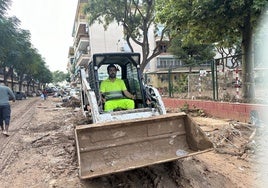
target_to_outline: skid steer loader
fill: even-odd
[[[213,146],[204,133],[195,123],[191,118],[184,113],[167,113],[160,95],[157,89],[142,82],[142,77],[140,69],[140,54],[136,53],[102,53],[93,55],[88,67],[80,69],[79,76],[81,83],[81,104],[85,116],[91,117],[93,123],[89,124],[76,126],[75,130],[76,144],[79,167],[79,174],[81,179],[87,179],[114,173],[166,162],[193,155],[210,150]],[[104,112],[100,91],[100,82],[108,77],[107,68],[111,63],[118,67],[117,77],[121,78],[125,83],[128,91],[136,96],[135,103],[135,109],[131,110],[123,110],[108,112]]]

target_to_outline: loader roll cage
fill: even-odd
[[[146,102],[145,93],[142,82],[142,75],[140,69],[140,53],[120,53],[120,56],[118,55],[119,53],[100,53],[93,55],[92,60],[89,64],[88,81],[92,90],[94,90],[97,100],[98,104],[102,107],[101,101],[100,88],[100,84],[104,79],[108,78],[107,67],[108,65],[113,64],[117,66],[119,70],[116,76],[124,81],[129,92],[136,95],[135,104],[135,108],[142,108],[146,107]]]
[[[142,81],[142,75],[140,69],[140,53],[121,53],[103,53],[93,54],[90,62],[87,67],[82,67],[77,71],[81,87],[81,106],[84,116],[91,117],[93,123],[98,123],[102,122],[113,121],[126,120],[136,118],[145,118],[150,117],[153,115],[166,114],[164,104],[159,93],[157,89],[152,86],[144,84]],[[135,108],[133,109],[125,110],[121,109],[115,110],[110,113],[108,112],[104,112],[104,106],[101,99],[100,86],[100,82],[108,78],[107,68],[109,64],[113,64],[118,67],[117,77],[123,80],[126,84],[128,91],[136,96],[134,101],[135,103]],[[121,96],[125,97],[124,95]]]

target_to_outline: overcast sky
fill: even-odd
[[[25,29],[30,31],[31,35],[31,41],[35,48],[37,48],[42,57],[45,59],[46,63],[51,71],[55,71],[57,70],[66,72],[67,65],[68,59],[68,50],[70,45],[71,47],[73,42],[72,35],[72,31],[77,4],[78,0],[12,0],[12,4],[9,11],[10,15],[15,16],[20,20],[21,20],[21,24],[20,28]]]

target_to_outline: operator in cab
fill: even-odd
[[[125,84],[123,80],[115,77],[118,70],[116,66],[114,64],[110,64],[107,68],[107,72],[109,76],[107,79],[102,81],[100,87],[101,97],[102,95],[102,100],[104,104],[104,112],[108,112],[116,110],[123,110],[134,109],[135,105],[134,101],[135,99],[135,95],[133,95],[129,92],[128,92]]]

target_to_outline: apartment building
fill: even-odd
[[[73,41],[73,46],[69,48],[69,58],[68,69],[69,71],[73,69],[75,70],[81,66],[86,67],[89,61],[92,54],[97,53],[114,52],[123,51],[127,51],[128,49],[123,40],[123,27],[116,23],[110,24],[106,30],[104,28],[102,25],[96,23],[89,26],[86,16],[83,12],[83,8],[87,1],[88,0],[79,0],[78,3],[75,17],[72,35],[74,40]]]
[[[73,32],[72,30],[73,41],[73,45],[69,49],[68,58],[69,56],[68,68],[69,72],[75,72],[80,66],[87,67],[91,57],[94,53],[117,52],[130,51],[130,50],[125,40],[124,41],[123,27],[117,23],[110,24],[105,31],[104,26],[97,23],[89,26],[86,16],[83,11],[83,8],[88,1],[89,0],[78,0],[76,12],[74,19]],[[145,67],[144,73],[153,73],[158,74],[157,71],[161,70],[161,71],[165,70],[167,72],[171,65],[176,65],[181,63],[173,55],[166,53],[166,44],[159,45],[160,38],[160,34],[158,35],[155,34],[155,28],[151,27],[148,34],[151,51],[154,49],[156,45],[160,46],[163,53],[156,58],[155,58]],[[134,52],[142,52],[142,48],[133,42],[131,42]],[[158,77],[152,77],[151,80],[156,78]],[[152,83],[158,83],[157,81]]]
[[[84,66],[90,59],[91,55],[95,53],[114,52],[125,51],[129,51],[129,48],[124,39],[123,27],[117,23],[110,24],[106,31],[103,26],[97,23],[89,26],[87,20],[86,16],[83,12],[83,8],[88,1],[86,0],[79,0],[77,6],[74,22],[72,35],[74,39],[73,47],[70,47],[69,54],[69,58],[70,60],[68,65],[69,71],[73,64],[75,64],[75,67]],[[156,45],[156,40],[154,32],[154,28],[152,27],[149,32],[149,40],[152,51]],[[132,41],[132,45],[135,52],[141,52],[141,47],[136,44]],[[156,64],[156,58],[153,63]]]

